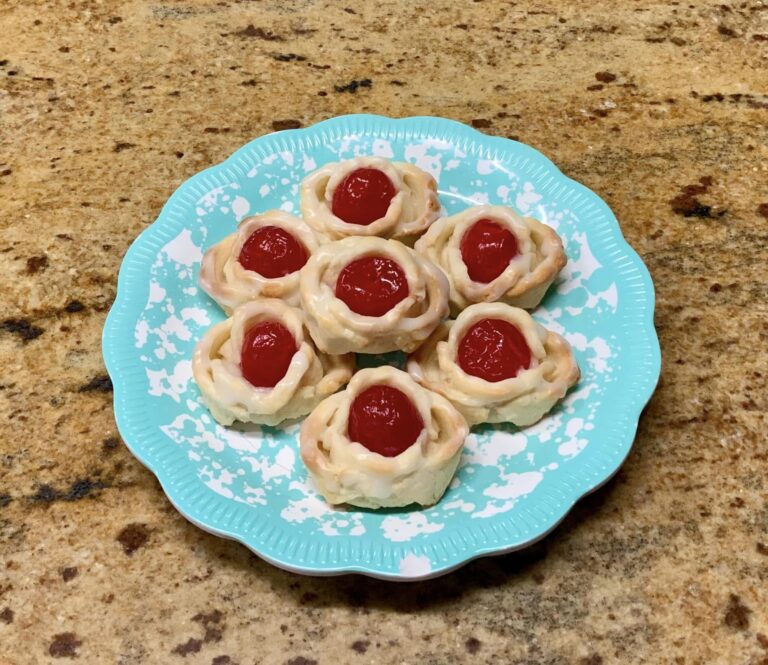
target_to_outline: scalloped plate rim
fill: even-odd
[[[649,272],[641,258],[624,237],[617,219],[605,201],[589,188],[565,175],[546,155],[526,144],[506,138],[487,135],[461,122],[437,116],[414,116],[398,118],[369,114],[350,114],[330,118],[306,127],[269,133],[255,138],[234,151],[227,159],[203,169],[185,180],[176,188],[163,206],[157,218],[136,237],[124,255],[119,272],[116,295],[106,319],[102,333],[102,351],[107,371],[113,383],[113,403],[117,428],[128,449],[158,480],[168,500],[183,517],[208,533],[241,543],[260,558],[281,569],[297,574],[324,577],[352,574],[359,574],[383,580],[409,582],[436,578],[449,573],[478,558],[502,555],[523,549],[546,537],[567,517],[577,502],[606,484],[614,477],[628,457],[633,446],[641,413],[652,396],[660,377],[661,361],[660,345],[653,321],[655,305],[655,289]],[[387,124],[428,122],[452,131],[463,133],[484,147],[495,146],[507,152],[510,143],[546,169],[553,172],[572,189],[580,190],[593,203],[603,209],[615,240],[642,279],[646,298],[646,311],[643,330],[649,343],[648,354],[649,366],[646,377],[653,377],[639,394],[634,393],[631,403],[636,408],[627,411],[628,423],[619,442],[623,453],[604,477],[577,492],[561,505],[562,513],[549,523],[535,536],[507,546],[491,546],[476,549],[473,553],[447,565],[434,567],[429,573],[416,576],[386,573],[369,566],[352,564],[323,568],[300,566],[271,556],[249,544],[246,537],[215,526],[184,507],[160,469],[155,468],[132,439],[125,411],[117,407],[124,401],[126,387],[119,380],[120,363],[112,343],[112,331],[131,299],[133,289],[128,274],[132,257],[153,233],[157,233],[170,209],[194,185],[227,164],[231,164],[266,138],[316,132],[323,128],[360,120]]]

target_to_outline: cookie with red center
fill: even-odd
[[[439,216],[440,204],[437,195],[437,184],[433,177],[413,164],[402,162],[393,162],[383,158],[362,156],[342,162],[327,164],[305,178],[301,187],[301,209],[303,218],[318,233],[332,240],[339,240],[351,236],[364,236],[403,239],[413,239],[425,231]]]
[[[208,409],[220,424],[229,425],[236,421],[272,425],[307,414],[323,399],[336,391],[348,381],[354,370],[354,358],[351,354],[328,356],[318,350],[307,333],[302,312],[276,299],[260,298],[235,308],[231,317],[211,327],[197,344],[192,361],[193,375]]]
[[[199,279],[201,287],[228,313],[238,306],[261,297],[278,298],[293,306],[299,305],[299,272],[313,252],[319,246],[320,238],[304,221],[279,210],[273,210],[243,220],[236,231],[208,249],[203,256]]]
[[[389,365],[359,370],[345,389],[321,402],[302,424],[300,436],[301,455],[318,489],[330,504],[344,503],[369,508],[406,506],[411,504],[432,505],[443,495],[457,468],[468,427],[463,417],[445,398],[420,386],[406,373]]]
[[[522,217],[509,207],[482,205],[472,207],[460,213],[437,220],[415,244],[415,249],[441,268],[449,280],[451,312],[455,316],[473,303],[498,302],[531,310],[538,305],[566,263],[566,257],[561,239],[553,229],[532,217]]]
[[[448,285],[444,275],[429,261],[417,255],[414,250],[397,241],[371,237],[352,237],[324,244],[313,255],[300,272],[300,298],[310,334],[320,349],[328,353],[345,353],[349,352],[378,354],[398,350],[409,352],[426,339],[448,312]]]
[[[419,349],[409,357],[407,367],[409,374],[423,386],[440,393],[452,402],[471,425],[486,422],[510,422],[521,427],[533,424],[546,414],[579,379],[579,369],[570,345],[563,337],[545,328],[534,320],[525,310],[500,303],[479,303],[466,308],[455,320],[443,323]]]

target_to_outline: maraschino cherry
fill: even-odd
[[[259,228],[250,235],[244,243],[238,258],[239,262],[246,270],[250,270],[270,279],[282,277],[298,270],[305,264],[308,258],[308,252],[302,243],[289,232],[282,228],[270,225]]]
[[[416,441],[424,426],[422,417],[410,398],[402,391],[391,386],[381,384],[371,386],[360,393],[353,401],[349,411],[348,430],[348,438],[363,445],[366,449],[386,457],[394,457],[406,450]]]
[[[515,235],[502,225],[490,219],[481,219],[476,222],[464,233],[460,244],[461,254],[470,278],[475,282],[488,283],[494,280],[506,269],[510,262],[518,253],[518,243]]]
[[[343,301],[352,311],[362,315],[375,317],[383,315],[408,296],[409,290],[405,273],[398,263],[388,258],[380,256],[367,256],[353,261],[343,268],[337,279],[335,290],[336,297]]]
[[[523,335],[518,328],[506,320],[498,319],[482,319],[470,327],[459,343],[457,356],[458,364],[466,373],[493,383],[514,377],[522,370],[529,368],[531,363],[531,352]]]
[[[387,175],[378,169],[370,168],[359,168],[349,173],[335,189],[332,199],[332,211],[335,216],[350,224],[367,225],[385,216],[392,199],[396,195],[395,187]]]
[[[275,321],[266,321],[257,324],[250,328],[245,334],[241,350],[241,370],[244,378],[256,387],[273,387],[285,376],[291,361],[297,349],[296,341],[290,331],[282,323]]]

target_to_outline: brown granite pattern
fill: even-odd
[[[0,453],[0,663],[230,664],[459,663],[574,664],[645,663],[768,664],[768,353],[768,4],[763,0],[616,2],[363,2],[200,0],[78,0],[63,2],[5,0],[0,7]],[[607,200],[652,273],[658,290],[657,322],[664,358],[661,383],[642,420],[634,451],[616,480],[580,504],[553,535],[525,552],[474,563],[436,582],[398,586],[360,578],[308,579],[275,570],[238,545],[204,534],[175,513],[151,475],[128,453],[115,432],[109,383],[100,357],[100,334],[122,255],[179,183],[256,135],[354,111],[444,115],[534,145]]]

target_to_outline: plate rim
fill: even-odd
[[[451,572],[473,560],[487,556],[506,554],[529,546],[551,533],[569,514],[577,502],[609,481],[620,469],[633,447],[641,413],[652,396],[660,377],[661,354],[658,336],[654,326],[655,292],[650,273],[639,255],[625,239],[615,215],[599,195],[566,175],[543,153],[519,141],[485,134],[460,122],[436,116],[415,116],[398,118],[369,114],[352,114],[333,117],[306,127],[264,134],[251,140],[233,152],[228,158],[197,173],[182,182],[166,201],[156,219],[134,239],[124,256],[119,270],[116,294],[102,330],[102,351],[106,368],[113,384],[113,406],[117,428],[128,449],[158,480],[167,498],[180,514],[198,527],[212,534],[239,542],[264,560],[284,570],[299,574],[325,577],[346,574],[360,574],[389,581],[416,581],[435,578]],[[535,535],[523,541],[505,546],[485,546],[476,548],[469,556],[461,556],[447,565],[436,564],[428,573],[412,576],[377,570],[373,564],[350,564],[318,568],[310,565],[297,565],[283,559],[276,558],[249,543],[246,536],[214,525],[195,509],[188,509],[178,489],[167,475],[144,454],[138,441],[140,437],[129,424],[125,404],[129,386],[121,380],[123,366],[116,341],[122,319],[130,314],[131,304],[137,306],[132,267],[137,255],[153,235],[157,234],[171,211],[196,185],[227,165],[232,166],[259,144],[291,135],[312,135],[344,125],[366,124],[373,122],[388,126],[393,132],[397,126],[428,124],[441,129],[443,134],[462,136],[466,142],[507,152],[511,143],[517,153],[524,153],[542,169],[550,172],[571,189],[578,191],[599,208],[611,229],[612,238],[641,279],[645,299],[642,331],[647,343],[647,359],[646,381],[639,392],[633,390],[631,399],[621,440],[616,442],[623,454],[616,457],[612,466],[602,478],[577,491],[561,504],[560,514],[548,523]]]

